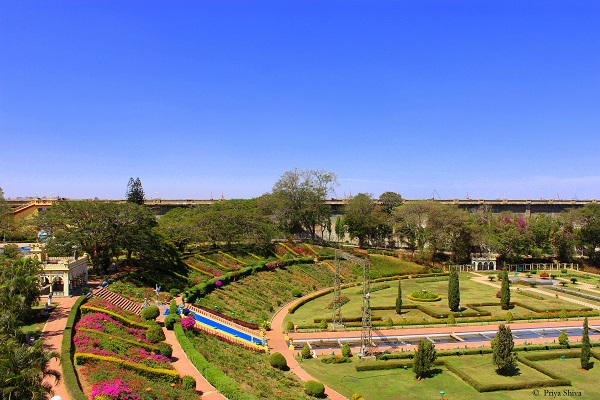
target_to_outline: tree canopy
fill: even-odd
[[[328,196],[332,194],[337,183],[337,177],[334,173],[323,170],[302,170],[296,169],[285,172],[275,184],[272,189],[273,201],[273,214],[283,230],[292,234],[299,234],[306,232],[314,241],[318,225],[325,226],[330,216],[330,210],[325,201]]]

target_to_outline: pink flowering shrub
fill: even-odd
[[[125,385],[121,379],[111,379],[111,380],[100,382],[94,385],[91,395],[91,399],[94,400],[97,398],[105,397],[112,400],[137,400],[142,398],[134,393],[130,388]]]
[[[193,315],[191,314],[187,316],[183,318],[182,317],[181,324],[184,331],[191,330],[195,325],[195,320]]]
[[[82,316],[75,327],[76,332],[79,328],[84,328],[124,337],[128,337],[134,340],[138,339],[148,343],[145,338],[145,329],[137,329],[128,327],[104,314],[100,313],[93,313]]]

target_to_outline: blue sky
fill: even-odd
[[[123,198],[129,177],[140,177],[148,198],[251,198],[269,191],[283,172],[296,168],[330,170],[338,175],[337,195],[394,191],[408,198],[450,198],[600,198],[600,22],[600,1],[586,1],[426,1],[176,1],[56,1],[0,0],[0,185],[6,197],[57,195],[76,198]]]

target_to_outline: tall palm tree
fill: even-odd
[[[37,341],[32,345],[22,345],[14,339],[2,339],[0,346],[0,381],[1,399],[6,400],[45,400],[47,396],[53,394],[52,381],[46,378],[55,378],[55,384],[59,382],[61,377],[60,372],[48,368],[49,361],[54,358],[58,358],[58,352],[45,352],[42,341]]]

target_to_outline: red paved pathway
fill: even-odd
[[[310,380],[317,380],[301,368],[300,365],[294,357],[294,352],[289,350],[286,343],[284,335],[281,328],[283,320],[288,312],[288,308],[293,302],[283,307],[276,313],[271,321],[271,330],[267,332],[266,336],[268,341],[268,345],[271,352],[279,352],[285,356],[287,364],[292,372],[305,381]],[[339,400],[345,400],[348,399],[325,385],[325,392],[330,399]]]
[[[78,297],[66,297],[56,298],[55,296],[54,301],[59,303],[57,307],[51,312],[47,322],[44,327],[41,337],[47,350],[57,351],[60,354],[64,330],[69,313],[73,305]],[[61,396],[63,400],[68,400],[72,399],[69,395],[62,379],[56,384],[52,378],[50,382],[54,384],[54,395]],[[59,359],[52,359],[49,364],[49,369],[59,370],[62,376],[62,370]]]
[[[181,376],[188,375],[194,377],[196,381],[196,391],[202,395],[202,400],[226,400],[226,398],[221,394],[204,378],[187,357],[176,339],[174,331],[170,331],[163,327],[167,343],[171,344],[173,348],[172,359],[172,366],[179,372]],[[157,320],[159,322],[164,322],[164,311],[170,307],[168,305],[160,307],[161,312]],[[180,304],[182,300],[178,299],[178,304]]]

